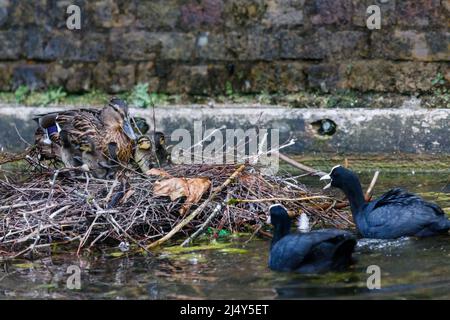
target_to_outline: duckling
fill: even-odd
[[[165,136],[163,132],[155,132],[154,137],[155,153],[158,167],[159,166],[160,167],[167,163],[167,164],[171,164],[171,160],[170,155],[167,151],[166,146]]]
[[[138,138],[134,153],[134,160],[137,164],[142,172],[144,173],[151,169],[154,165],[154,156],[152,148],[152,144],[151,139],[147,136],[142,136]]]
[[[74,146],[66,130],[61,130],[59,133],[59,138],[61,142],[61,146],[60,151],[61,160],[66,168],[71,168],[78,167],[82,165],[81,154],[80,150]]]
[[[131,120],[131,122],[133,126],[134,132],[140,136],[143,135],[147,134],[148,130],[149,132],[150,127],[147,122],[145,118],[139,117],[132,117]]]
[[[290,233],[291,225],[291,220],[286,209],[281,204],[274,204],[269,209],[269,215],[270,222],[274,227],[273,237],[270,250],[269,261],[269,266],[272,270],[281,271],[293,271],[303,273],[316,273],[325,272],[333,270],[341,270],[349,266],[353,261],[352,254],[356,245],[356,239],[354,235],[346,231],[334,229],[326,229],[311,231],[310,232],[306,215],[301,217],[299,226],[301,233]]]
[[[394,188],[372,201],[366,203],[359,179],[353,172],[341,166],[335,166],[328,175],[321,177],[320,180],[331,180],[331,182],[323,188],[335,187],[341,189],[349,200],[354,222],[359,232],[364,238],[389,239],[393,239],[408,236],[425,237],[440,234],[446,234],[450,229],[450,221],[446,216],[444,212],[438,205],[428,202],[417,196],[398,188]]]
[[[83,163],[82,167],[84,170],[92,173],[95,178],[104,179],[108,177],[110,172],[109,172],[111,168],[108,164],[106,159],[101,153],[96,150],[93,141],[88,137],[84,137],[81,141],[79,148],[81,152],[81,158]]]

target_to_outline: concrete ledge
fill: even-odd
[[[193,132],[194,121],[202,121],[203,127],[207,129],[220,127],[224,125],[229,129],[243,129],[256,128],[279,129],[281,143],[292,137],[297,138],[297,143],[286,151],[293,153],[314,152],[337,153],[388,153],[393,152],[416,153],[450,154],[450,109],[295,109],[282,107],[259,105],[220,105],[213,107],[192,105],[190,106],[174,106],[155,109],[157,130],[162,130],[169,136],[176,129],[182,128]],[[24,139],[32,143],[35,124],[32,120],[33,115],[63,109],[59,107],[26,107],[2,105],[0,109],[0,145],[9,150],[21,150],[25,145],[18,136],[14,127],[16,126]],[[330,119],[337,124],[336,133],[330,136],[319,135],[317,126],[312,124],[323,119]],[[131,115],[144,117],[151,125],[153,116],[152,109],[131,109]]]

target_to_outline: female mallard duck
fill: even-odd
[[[129,119],[128,107],[122,99],[112,98],[106,107],[100,110],[88,109],[71,110],[51,113],[38,116],[35,119],[39,125],[35,135],[36,141],[41,158],[47,158],[60,160],[80,157],[81,151],[79,151],[82,140],[87,138],[92,143],[93,149],[102,154],[107,158],[112,159],[121,163],[127,164],[133,155],[133,145],[136,138]],[[61,142],[61,131],[64,131],[65,141]],[[64,160],[65,166],[70,166],[70,160]],[[110,150],[116,150],[113,155]]]

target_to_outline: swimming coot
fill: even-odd
[[[366,238],[389,239],[393,239],[405,236],[411,236],[424,237],[447,233],[450,228],[450,221],[440,207],[435,204],[425,201],[418,196],[407,192],[398,188],[392,189],[373,201],[365,202],[363,192],[358,177],[351,171],[341,166],[335,166],[328,175],[323,176],[320,180],[331,179],[331,181],[324,189],[332,186],[341,189],[348,198],[353,216],[354,221],[360,234]]]
[[[295,233],[290,233],[291,225],[291,220],[286,209],[281,205],[277,204],[270,207],[269,211],[270,215],[270,222],[274,227],[273,237],[270,251],[269,266],[272,270],[281,271],[294,271],[304,273],[316,273],[343,269],[352,263],[352,253],[356,244],[356,238],[349,232],[332,229],[326,229],[307,232]],[[300,230],[310,230],[305,224],[305,216],[300,219]]]

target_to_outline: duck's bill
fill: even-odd
[[[132,140],[136,140],[137,138],[137,136],[136,136],[129,120],[130,119],[126,119],[124,122],[123,126],[123,130],[128,137]]]
[[[331,180],[331,178],[329,174],[325,175],[320,178],[321,182],[323,180]],[[323,189],[323,190],[327,189],[331,187],[331,182],[327,184]]]

